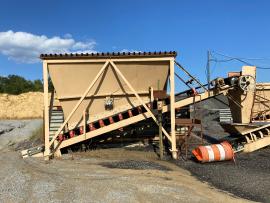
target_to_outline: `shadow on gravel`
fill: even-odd
[[[171,171],[171,169],[169,168],[156,163],[147,161],[129,160],[125,160],[127,161],[113,162],[105,162],[100,164],[101,166],[109,168],[127,169],[142,170],[156,170],[167,171]]]
[[[254,201],[265,202],[270,202],[270,175],[269,177],[270,169],[270,147],[265,148],[249,154],[239,153],[241,154],[236,154],[236,162],[230,161],[220,162],[206,163],[202,164],[192,160],[185,161],[181,160],[171,160],[178,166],[191,172],[193,176],[204,182],[207,182],[219,189],[227,191],[237,196]]]

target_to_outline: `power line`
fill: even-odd
[[[236,58],[244,60],[270,60],[270,58],[269,57],[265,57],[253,58],[240,57],[236,57],[221,53],[219,52],[213,51],[210,53],[214,53],[214,54],[229,58]]]
[[[220,60],[215,57],[211,54],[211,57],[212,55],[214,59],[211,59],[211,61],[218,62],[227,62],[235,60],[250,66],[256,66],[256,68],[261,69],[270,69],[270,66],[266,67],[260,66],[258,66],[247,61],[248,60],[270,60],[270,59],[264,58],[243,58],[235,57],[223,54],[218,52],[213,51],[210,53],[213,53],[217,55],[223,56],[224,57],[229,59],[221,60]]]

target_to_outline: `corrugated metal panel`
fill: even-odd
[[[156,52],[157,51],[153,52],[111,52],[103,53],[105,52],[97,53],[73,53],[47,54],[41,54],[40,57],[42,59],[64,59],[83,58],[119,58],[138,57],[175,57],[177,56],[177,52],[175,51],[168,51],[160,52],[162,51]]]

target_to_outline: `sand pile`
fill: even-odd
[[[26,93],[18,95],[0,94],[0,119],[15,119],[34,118],[39,118],[43,117],[43,93],[39,92],[28,92],[30,93]]]

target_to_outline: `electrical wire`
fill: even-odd
[[[222,56],[228,58],[236,58],[246,60],[270,60],[270,58],[266,57],[255,58],[251,58],[237,57],[232,56],[218,52],[215,51],[211,51],[211,53],[215,53],[214,54]]]
[[[235,57],[223,54],[218,52],[213,51],[209,52],[211,53],[212,58],[209,60],[217,63],[220,62],[220,63],[225,62],[233,61],[235,60],[247,65],[252,66],[256,66],[257,69],[262,69],[267,70],[265,69],[270,69],[270,66],[265,67],[261,66],[258,66],[247,61],[250,60],[270,60],[270,59],[266,58],[243,58]],[[224,57],[229,59],[221,60],[220,60],[213,56],[213,54],[214,54]]]

